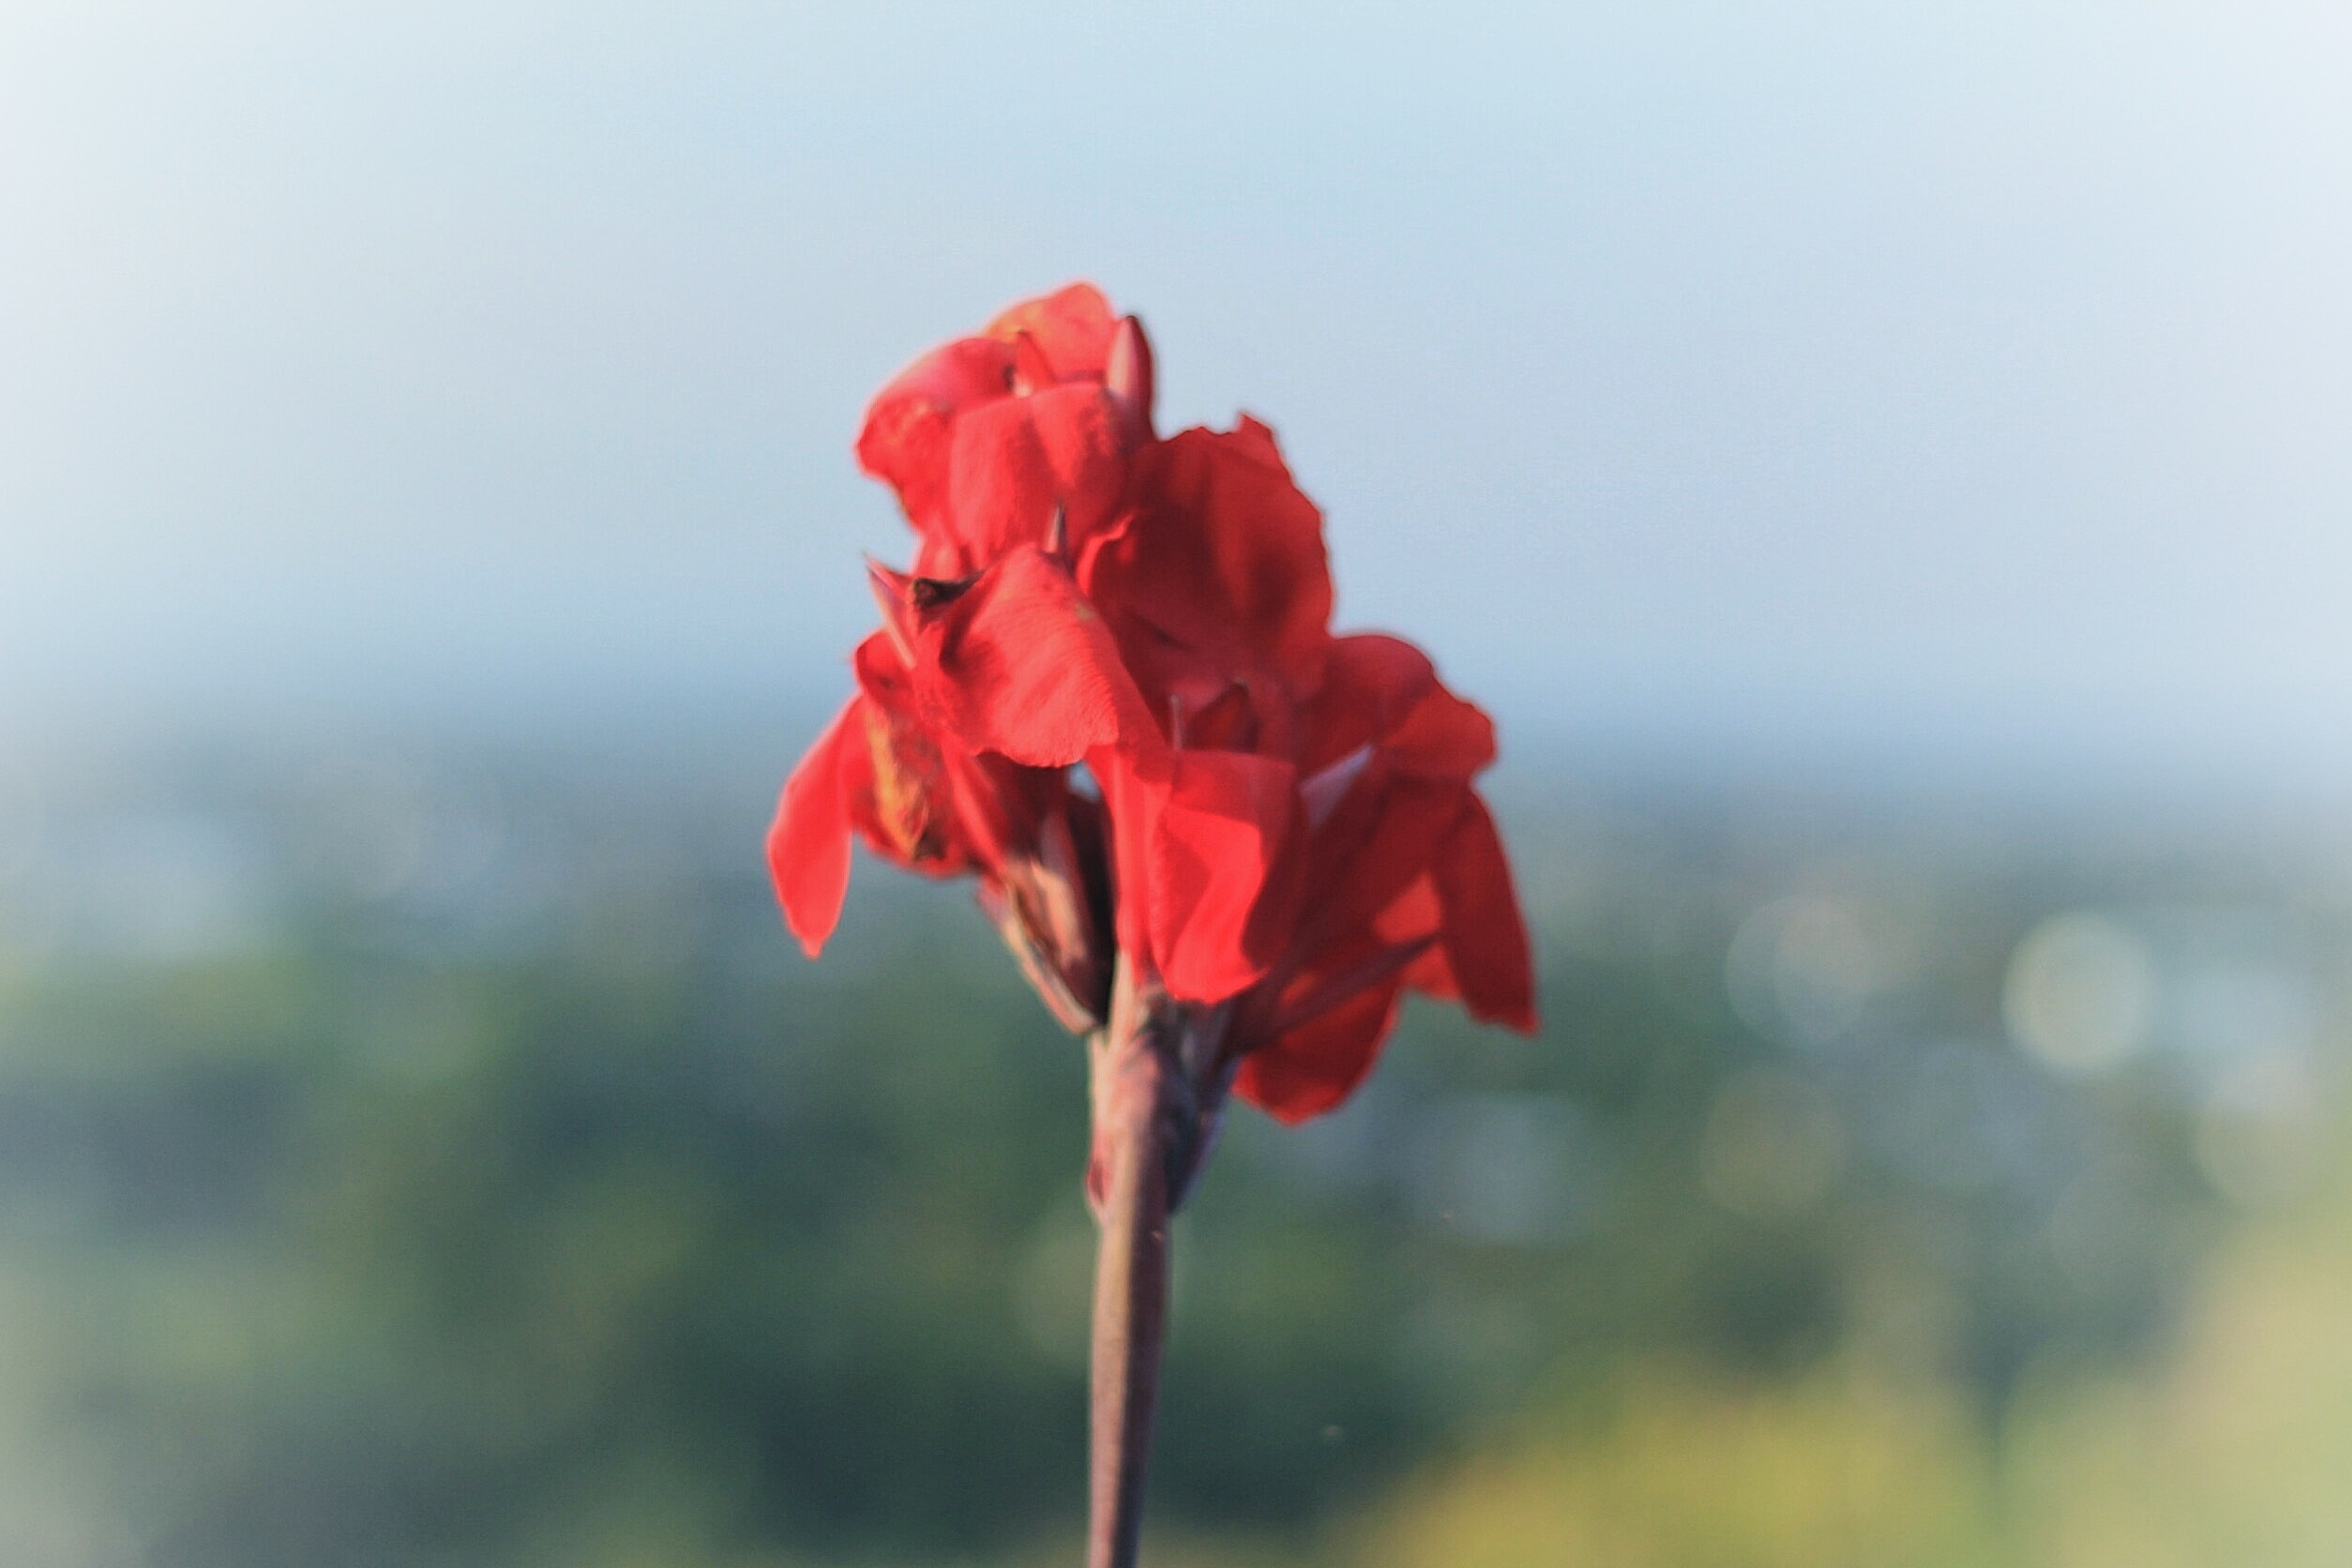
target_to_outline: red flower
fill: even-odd
[[[1083,283],[1013,309],[981,333],[919,358],[875,399],[856,445],[861,465],[894,487],[919,538],[912,575],[870,568],[884,626],[856,651],[857,691],[786,783],[768,843],[788,925],[813,956],[836,926],[855,834],[887,860],[934,874],[974,873],[983,903],[1049,1006],[1090,1039],[1093,1133],[1087,1184],[1101,1225],[1093,1370],[1090,1565],[1130,1568],[1135,1560],[1167,1276],[1167,1219],[1199,1169],[1229,1091],[1293,1122],[1335,1106],[1368,1071],[1409,988],[1459,1001],[1477,1018],[1534,1029],[1530,953],[1500,838],[1472,781],[1495,756],[1491,723],[1444,686],[1419,650],[1384,635],[1334,636],[1321,522],[1261,423],[1154,438],[1150,350],[1139,327]]]
[[[895,488],[919,537],[914,575],[873,570],[886,625],[855,657],[858,691],[787,782],[768,849],[787,922],[813,955],[833,928],[846,886],[852,832],[888,860],[934,874],[968,872],[1041,991],[1072,1028],[1096,1029],[1111,1017],[1113,972],[1183,1018],[1205,1117],[1229,1085],[1280,1118],[1298,1121],[1341,1101],[1369,1067],[1408,988],[1459,1001],[1477,1018],[1533,1029],[1530,954],[1499,837],[1471,782],[1495,755],[1491,724],[1444,687],[1418,650],[1387,636],[1335,637],[1319,510],[1296,487],[1265,425],[1153,436],[1151,355],[1139,326],[1082,283],[1007,311],[985,331],[921,357],[875,399],[856,445],[861,464]]]

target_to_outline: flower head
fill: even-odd
[[[1335,1106],[1367,1072],[1408,989],[1458,1001],[1478,1018],[1534,1028],[1530,956],[1501,843],[1472,781],[1494,760],[1494,730],[1483,712],[1443,687],[1427,657],[1400,639],[1332,633],[1333,591],[1318,507],[1300,490],[1264,424],[1153,434],[1152,352],[1139,325],[1083,283],[1011,309],[980,333],[923,355],[875,398],[856,444],[860,464],[894,488],[918,537],[912,572],[871,569],[884,626],[857,650],[855,693],[786,783],[768,847],[786,921],[813,956],[834,927],[847,883],[851,837],[909,869],[977,877],[981,898],[1049,1005],[1075,1030],[1109,1019],[1116,976],[1182,1015],[1209,1114],[1229,1087],[1287,1121]]]

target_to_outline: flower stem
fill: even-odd
[[[1100,1239],[1093,1314],[1089,1568],[1134,1568],[1138,1559],[1147,1464],[1166,1314],[1168,1274],[1170,1110],[1180,1102],[1174,1063],[1160,1036],[1163,1024],[1148,1008],[1133,1006],[1123,986],[1111,1026],[1095,1037],[1093,1151],[1090,1184],[1096,1205]]]

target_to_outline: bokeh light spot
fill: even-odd
[[[2064,1075],[2092,1075],[2117,1066],[2145,1046],[2156,1013],[2159,975],[2145,943],[2122,925],[2099,913],[2078,912],[2051,917],[2034,928],[2011,955],[2003,993],[2003,1015],[2013,1041],[2038,1064]]]

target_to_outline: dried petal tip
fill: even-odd
[[[907,592],[907,601],[917,613],[933,611],[953,602],[972,588],[977,580],[976,575],[956,579],[943,579],[918,577],[910,580]]]
[[[885,565],[870,555],[865,557],[870,590],[881,611],[884,629],[902,660],[912,663],[913,650],[909,620],[909,591],[912,579]]]
[[[863,556],[871,589],[886,610],[892,605],[902,602],[906,587],[911,580],[909,575],[890,567],[869,553]]]

